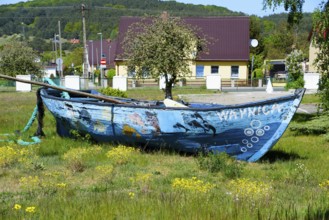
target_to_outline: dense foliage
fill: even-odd
[[[35,1],[22,2],[12,5],[0,5],[0,36],[5,35],[12,35],[16,33],[22,33],[24,28],[26,36],[33,36],[40,37],[44,39],[48,39],[53,38],[54,33],[58,32],[57,24],[60,19],[62,26],[62,37],[67,39],[74,38],[81,38],[82,27],[81,20],[81,1],[75,0],[33,0]],[[186,16],[211,16],[244,15],[241,13],[233,12],[223,7],[211,6],[205,6],[179,3],[174,1],[144,0],[89,0],[85,1],[87,10],[86,17],[88,29],[87,38],[92,38],[97,39],[97,33],[102,31],[104,38],[114,38],[117,33],[118,22],[121,16],[131,16],[156,15],[160,14],[164,10],[170,11],[171,15]]]
[[[103,88],[99,90],[99,92],[105,95],[109,96],[122,97],[126,98],[128,97],[126,92],[122,91],[118,89],[114,89],[110,87],[106,87],[108,88]]]
[[[0,48],[0,73],[11,76],[15,76],[20,74],[24,75],[25,74],[30,74],[39,75],[40,71],[40,68],[37,62],[37,54],[32,48],[28,46],[23,42],[13,40]]]

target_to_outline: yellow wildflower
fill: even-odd
[[[320,187],[324,189],[329,190],[329,180],[327,180],[323,181],[323,182],[319,184]]]
[[[210,183],[206,183],[203,181],[196,178],[198,177],[193,177],[189,179],[181,178],[175,178],[173,182],[172,183],[172,187],[177,189],[181,189],[189,191],[206,193],[208,192],[215,187],[215,185]]]
[[[129,196],[132,200],[135,196],[135,193],[133,192],[129,192]]]
[[[254,200],[263,199],[269,197],[271,193],[272,189],[271,185],[267,183],[259,181],[252,181],[248,179],[242,178],[243,179],[238,179],[230,181],[228,188],[230,189],[230,193],[233,195],[236,200],[242,199],[249,200]]]
[[[42,185],[41,182],[41,181],[38,176],[27,176],[29,177],[24,177],[20,178],[19,183],[20,183],[20,187],[24,188],[22,189],[32,190],[36,189]]]
[[[119,164],[124,164],[128,163],[128,162],[134,154],[139,153],[139,150],[130,147],[126,147],[122,145],[120,145],[117,147],[112,149],[106,153],[106,156],[114,162],[114,163]]]
[[[34,213],[36,211],[36,207],[32,206],[28,207],[24,210],[29,213]]]
[[[68,185],[65,183],[58,183],[56,186],[59,188],[64,188]]]
[[[18,210],[20,210],[21,209],[21,205],[17,204],[15,204],[13,209]]]

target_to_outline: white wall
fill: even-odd
[[[318,73],[304,73],[304,79],[305,83],[304,88],[312,90],[317,90],[319,86],[318,85],[320,78],[320,74]]]
[[[32,85],[27,83],[22,83],[17,81],[16,84],[16,91],[26,92],[30,92],[32,89]],[[16,78],[26,80],[30,80],[31,82],[31,75],[16,75]]]

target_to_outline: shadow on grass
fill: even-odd
[[[306,159],[304,158],[299,156],[298,154],[294,153],[289,153],[279,150],[272,150],[268,152],[258,161],[261,162],[266,162],[273,163],[279,161],[286,161],[300,159]]]
[[[310,114],[300,113],[295,113],[293,117],[292,121],[299,122],[306,122],[311,120],[318,115],[314,114]]]

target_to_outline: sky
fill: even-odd
[[[233,11],[246,13],[248,15],[256,15],[261,17],[272,14],[284,12],[284,9],[281,7],[277,9],[273,12],[273,9],[269,9],[263,10],[263,0],[175,0],[178,2],[193,4],[211,5],[215,5],[228,8],[229,10]],[[321,2],[323,0],[305,0],[304,6],[303,9],[304,12],[313,12],[315,8],[317,8]],[[23,1],[27,1],[25,0],[0,0],[0,5],[3,4],[11,4]]]
[[[192,4],[213,5],[219,6],[227,8],[232,11],[241,12],[243,12],[249,15],[256,15],[261,17],[266,16],[271,14],[284,12],[284,8],[283,7],[277,8],[273,13],[273,9],[269,9],[263,10],[263,0],[177,0],[177,2],[188,3]],[[322,1],[323,0],[305,0],[304,6],[303,7],[303,11],[306,12],[313,12],[319,5]]]

